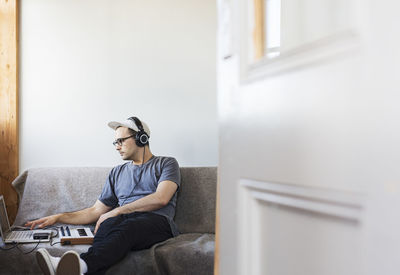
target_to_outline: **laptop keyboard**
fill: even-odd
[[[31,231],[13,231],[7,236],[9,240],[10,239],[31,239],[33,234],[33,232]]]

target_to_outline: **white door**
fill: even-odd
[[[355,275],[400,274],[400,31],[399,1],[378,0],[219,0],[218,106],[219,110],[220,154],[220,215],[219,274],[226,275],[268,274],[273,275]]]

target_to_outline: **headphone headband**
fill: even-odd
[[[136,117],[132,117],[128,118],[128,119],[133,121],[137,127],[138,127],[139,131],[144,131],[143,125],[140,120]]]

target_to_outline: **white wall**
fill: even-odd
[[[21,1],[20,48],[20,171],[33,167],[54,166],[110,166],[122,163],[112,144],[114,133],[106,124],[109,120],[125,119],[134,114],[148,123],[152,132],[150,143],[154,155],[167,155],[176,157],[181,166],[200,166],[217,165],[217,147],[216,76],[215,64],[216,46],[216,5],[214,0],[149,0],[145,1],[119,0],[57,0]]]

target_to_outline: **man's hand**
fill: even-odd
[[[26,226],[30,227],[31,230],[35,228],[37,226],[38,228],[42,228],[48,226],[50,226],[54,224],[58,221],[59,215],[60,214],[55,214],[57,215],[53,215],[41,218],[33,221],[29,221],[25,223],[25,227]]]
[[[98,220],[96,224],[96,226],[94,231],[95,235],[97,231],[102,222],[109,218],[116,216],[120,215],[119,214],[118,210],[117,209],[119,208],[115,208],[114,210],[108,212],[101,215]]]

